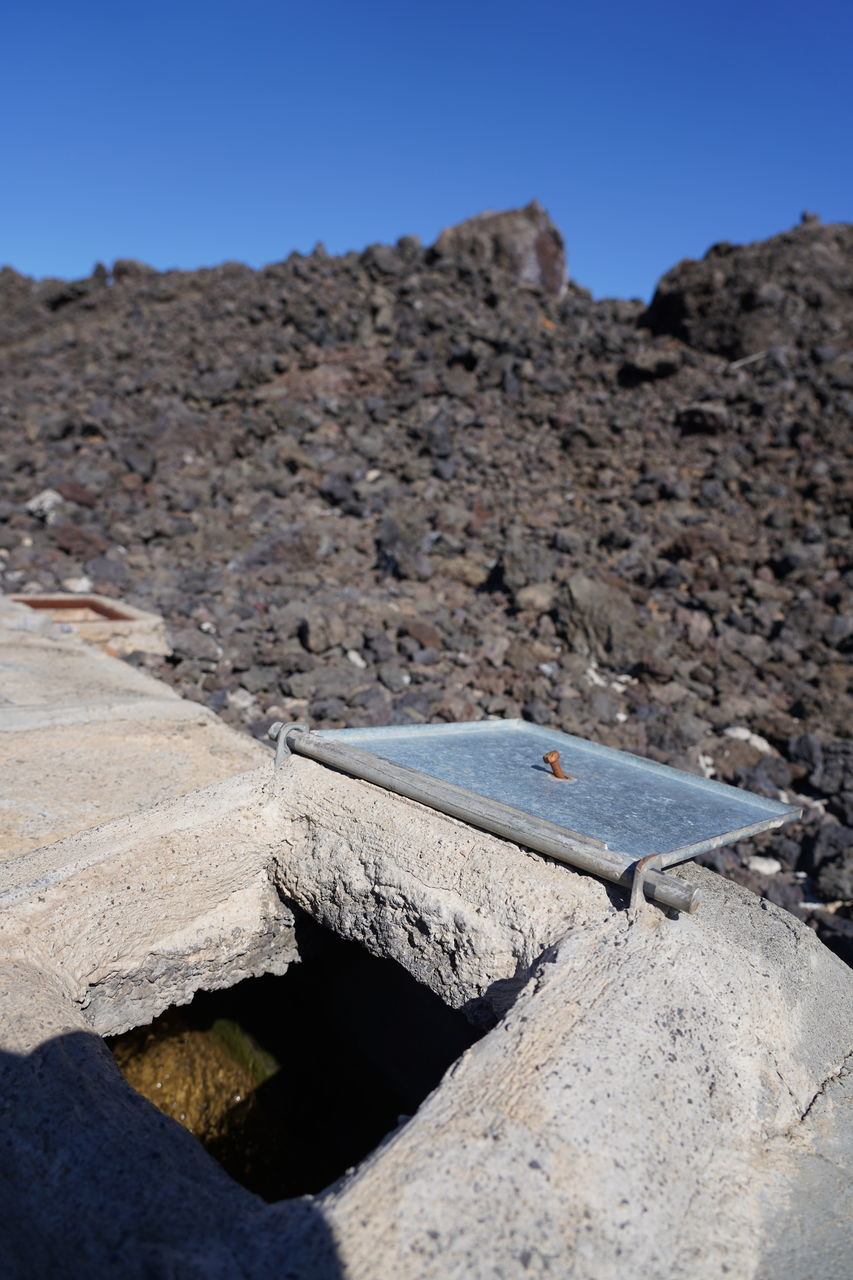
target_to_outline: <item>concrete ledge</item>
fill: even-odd
[[[283,972],[296,957],[292,914],[273,888],[268,872],[279,837],[279,818],[269,799],[270,763],[260,769],[67,838],[0,865],[0,950],[7,956],[28,957],[61,977],[65,989],[81,1008],[91,1008],[90,1025],[101,1034],[112,1034],[146,1023],[171,1004],[187,1002],[200,987],[215,989],[261,972]]]
[[[0,859],[7,859],[127,812],[134,813],[159,801],[237,774],[269,758],[266,747],[230,730],[206,708],[182,699],[161,683],[83,642],[77,635],[59,632],[40,614],[0,598]]]

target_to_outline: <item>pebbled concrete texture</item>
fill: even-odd
[[[374,1278],[561,1276],[582,1278],[847,1277],[853,1267],[848,1225],[853,1214],[853,977],[795,918],[697,866],[677,869],[702,889],[698,913],[671,918],[650,904],[632,918],[619,891],[419,805],[297,757],[275,772],[266,749],[252,743],[252,767],[222,779],[214,756],[208,785],[9,858],[0,868],[0,1180],[3,1184],[0,1247],[4,1275]],[[186,1133],[128,1089],[98,1036],[141,1023],[202,987],[219,986],[299,960],[291,913],[298,907],[340,934],[394,960],[488,1031],[452,1068],[415,1116],[347,1177],[320,1196],[269,1206],[233,1184]]]

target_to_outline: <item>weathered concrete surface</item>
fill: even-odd
[[[761,1177],[757,1187],[762,1209],[764,1248],[757,1273],[760,1280],[776,1280],[780,1277],[816,1275],[841,1278],[850,1276],[853,1245],[851,1186],[853,1179],[853,1082],[849,1063],[824,1083],[799,1123],[768,1140],[761,1157]]]
[[[0,859],[12,857],[121,814],[129,813],[249,769],[268,757],[262,745],[231,731],[207,709],[177,697],[169,688],[52,624],[48,616],[0,597]]]
[[[281,849],[275,861],[275,875],[281,894],[330,929],[400,963],[452,1007],[465,1008],[477,1020],[489,1023],[511,1003],[537,957],[570,929],[587,927],[616,916],[625,898],[597,880],[432,811],[415,802],[326,769],[303,758],[291,757],[280,781]]]
[[[699,913],[671,919],[650,905],[631,921],[622,895],[604,884],[360,781],[293,757],[276,773],[266,750],[217,725],[221,755],[187,706],[127,667],[62,641],[24,631],[9,644],[6,669],[31,670],[33,697],[19,678],[6,684],[4,743],[42,731],[46,751],[58,724],[23,729],[26,715],[64,713],[83,731],[144,706],[151,722],[192,728],[192,769],[212,786],[178,795],[191,773],[179,774],[160,804],[130,810],[96,827],[25,852],[19,843],[0,867],[0,1146],[0,1269],[3,1275],[303,1277],[307,1280],[530,1276],[701,1280],[724,1273],[761,1280],[844,1280],[851,1273],[853,980],[849,971],[794,918],[706,871],[687,865],[677,871],[702,887]],[[252,973],[282,970],[298,958],[293,926],[295,907],[378,954],[391,957],[489,1032],[457,1062],[417,1114],[349,1177],[322,1196],[269,1207],[232,1183],[186,1133],[130,1091],[98,1036],[140,1024],[201,987],[226,986]],[[34,804],[54,803],[73,780],[70,744],[67,773],[32,775]],[[102,762],[101,788],[109,793],[128,766],[120,734]],[[170,778],[154,745],[143,785]],[[104,721],[89,718],[87,699],[106,687]],[[39,708],[40,673],[63,673]],[[75,688],[86,693],[60,707],[51,702]]]
[[[833,1155],[807,1118],[815,1093],[836,1077],[850,1049],[850,994],[834,1026],[827,1027],[838,972],[821,974],[809,938],[789,946],[782,971],[771,962],[773,929],[743,948],[695,923],[647,916],[642,926],[628,926],[623,917],[572,932],[540,966],[517,1004],[491,1034],[471,1051],[409,1126],[332,1199],[342,1256],[355,1275],[379,1275],[372,1261],[380,1241],[386,1273],[438,1276],[488,1275],[505,1266],[508,1273],[657,1277],[769,1274],[763,1253],[777,1250],[779,1236],[800,1249],[801,1268],[782,1272],[785,1276],[849,1275],[850,1242],[839,1228],[852,1208],[850,1167],[831,1164],[813,1181],[818,1162]],[[810,1202],[799,1195],[800,1150],[814,1152],[807,1188],[822,1206],[840,1206],[836,1223],[819,1222]],[[773,1142],[786,1150],[785,1212],[778,1203],[767,1224],[768,1196],[781,1190],[764,1154]],[[782,972],[796,983],[797,969],[806,977],[793,992],[778,981]],[[451,1187],[451,1213],[435,1208]],[[823,1268],[832,1257],[844,1264],[838,1271]]]
[[[164,1257],[171,1241],[186,1260],[184,1205],[158,1219],[145,1199],[134,1218],[139,1169],[122,1158],[118,1130],[130,1126],[132,1151],[158,1152],[179,1197],[203,1201],[204,1246],[193,1236],[202,1274],[256,1276],[290,1274],[368,1278],[521,1275],[668,1277],[742,1276],[843,1277],[852,1259],[843,1231],[853,1205],[848,1119],[853,988],[849,971],[793,918],[700,868],[679,869],[702,886],[703,903],[697,915],[670,919],[651,906],[631,925],[621,900],[598,882],[304,759],[293,759],[276,775],[268,765],[208,792],[167,802],[138,823],[122,819],[19,860],[6,900],[3,954],[46,975],[54,1011],[47,1019],[14,979],[8,998],[28,1057],[4,1059],[34,1130],[27,1143],[28,1186],[9,1190],[12,1218],[35,1214],[46,1241],[77,1240],[88,1267],[106,1271],[114,1236],[103,1211],[103,1179],[79,1185],[70,1133],[54,1123],[59,1083],[67,1088],[70,1068],[56,1025],[116,1030],[199,981],[214,981],[213,960],[237,920],[237,951],[248,954],[259,937],[258,963],[287,955],[286,908],[293,903],[379,954],[392,955],[451,1004],[494,1019],[522,984],[522,993],[499,1023],[455,1065],[417,1114],[342,1184],[310,1203],[310,1219],[291,1217],[304,1204],[264,1207],[193,1158],[191,1178],[174,1172],[184,1147],[165,1118],[156,1122],[85,1040],[74,1040],[78,1070],[98,1070],[98,1090],[86,1095],[123,1215],[123,1257]],[[153,956],[139,994],[133,983],[146,953]],[[22,1137],[10,1129],[19,1161]]]
[[[785,1276],[849,1275],[853,1254],[848,1232],[853,1206],[853,1078],[853,984],[849,970],[792,917],[698,867],[678,869],[703,889],[699,913],[670,920],[650,906],[633,926],[600,883],[444,819],[424,833],[409,802],[366,792],[363,785],[294,759],[285,804],[295,814],[278,874],[285,894],[338,931],[395,958],[454,1005],[504,1003],[508,986],[553,939],[516,1004],[500,1024],[465,1056],[412,1122],[332,1196],[331,1208],[347,1272],[357,1276],[538,1274],[648,1276],[774,1275],[772,1258],[786,1258]]]
[[[283,972],[296,957],[292,912],[275,891],[267,869],[279,842],[279,820],[269,798],[270,762],[258,772],[242,775],[135,815],[128,815],[0,865],[0,954],[30,960],[48,971],[59,973],[78,1004],[89,1011],[89,1025],[102,1034],[113,1034],[147,1022],[171,1004],[187,1002],[198,988],[217,989],[262,972]]]

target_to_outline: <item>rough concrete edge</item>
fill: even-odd
[[[489,1025],[511,1003],[540,954],[566,932],[615,915],[614,896],[623,897],[599,880],[485,832],[420,803],[294,755],[280,772],[282,812],[290,819],[283,825],[281,851],[275,860],[275,880],[282,896],[334,932],[396,961],[453,1007],[462,1008],[477,1025]]]
[[[0,911],[26,899],[97,864],[107,862],[135,847],[145,838],[155,838],[170,832],[190,831],[242,807],[269,801],[267,790],[271,782],[272,766],[271,761],[253,769],[172,799],[164,800],[136,813],[126,814],[34,850],[0,865]]]
[[[172,1003],[185,1003],[200,987],[216,988],[265,972],[282,972],[298,958],[291,910],[280,898],[269,873],[279,835],[279,814],[270,764],[67,838],[19,860],[16,884],[8,885],[0,903],[0,935],[5,956],[27,958],[47,969],[60,971],[69,992],[98,1032],[112,1034],[147,1021]]]
[[[251,893],[244,905],[232,899],[223,904],[223,911],[197,919],[180,940],[169,939],[156,943],[137,964],[133,958],[87,983],[83,991],[78,983],[73,993],[74,1002],[84,1014],[88,1027],[101,1036],[113,1036],[149,1023],[168,1008],[186,1006],[198,992],[224,990],[248,979],[267,974],[281,975],[300,960],[293,915],[277,903],[273,895]]]
[[[79,636],[66,634],[55,635],[23,630],[16,632],[2,628],[0,632],[0,653],[4,649],[18,650],[25,659],[28,654],[61,655],[99,674],[106,663],[116,674],[121,673],[121,683],[140,697],[148,697],[162,701],[171,698],[179,699],[180,695],[156,678],[88,643]]]

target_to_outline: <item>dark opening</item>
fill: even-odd
[[[387,1134],[412,1115],[452,1062],[482,1034],[393,961],[378,958],[302,917],[297,934],[302,960],[282,976],[250,979],[222,992],[200,992],[185,1008],[169,1010],[152,1024],[107,1041],[130,1084],[189,1128],[235,1180],[269,1200],[319,1192],[368,1155]]]

